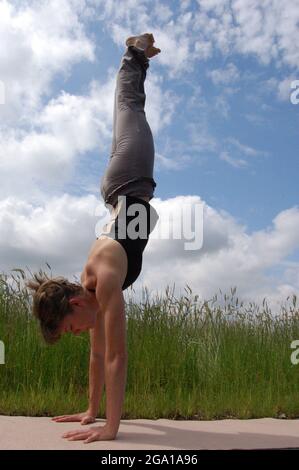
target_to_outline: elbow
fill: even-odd
[[[122,351],[120,352],[110,353],[106,353],[105,358],[105,363],[110,364],[117,363],[121,364],[127,361],[128,357],[128,355],[126,351]]]
[[[97,352],[91,351],[90,354],[90,358],[92,361],[103,362],[105,358],[105,355],[101,352]]]

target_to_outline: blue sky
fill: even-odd
[[[278,69],[273,59],[267,66],[259,63],[258,56],[245,57],[235,54],[225,57],[219,53],[214,57],[195,63],[193,69],[182,77],[168,77],[165,68],[156,59],[151,61],[149,74],[161,74],[164,80],[161,90],[171,90],[180,99],[179,112],[175,112],[169,125],[162,132],[155,136],[156,151],[171,160],[174,152],[180,162],[181,145],[191,160],[176,170],[160,165],[155,175],[158,186],[155,194],[162,198],[175,197],[179,193],[183,195],[196,194],[215,207],[227,210],[247,226],[250,232],[270,224],[276,213],[298,203],[298,133],[299,117],[298,108],[287,99],[281,100],[272,87],[267,83],[271,78],[281,81],[294,69],[286,66]],[[83,93],[91,78],[104,82],[107,78],[107,68],[118,67],[122,52],[121,47],[113,43],[107,32],[91,24],[88,31],[94,35],[98,55],[96,63],[79,64],[73,68],[71,76],[65,80],[58,78],[53,82],[57,92],[62,89],[69,93]],[[235,65],[240,77],[231,83],[214,83],[208,73],[214,70],[225,71],[229,63]],[[91,159],[98,167],[98,173],[102,173],[109,150],[109,145],[102,152],[92,151]],[[187,145],[193,139],[189,125],[193,125],[193,133],[203,134],[211,141],[194,150]],[[230,160],[222,160],[218,155],[222,150],[228,152]],[[199,92],[198,100],[190,107],[190,99]],[[90,180],[97,184],[99,175],[90,175]],[[69,191],[80,192],[80,187]],[[224,109],[217,100],[223,100]],[[151,98],[150,94],[147,98],[147,105]],[[177,2],[164,2],[169,5]],[[243,159],[244,164],[237,163]],[[177,13],[177,5],[173,11]]]
[[[150,61],[145,87],[147,96],[146,113],[154,135],[156,155],[154,176],[157,184],[153,205],[162,213],[192,196],[206,204],[204,249],[191,262],[187,256],[181,274],[181,257],[175,245],[167,247],[157,240],[151,242],[144,257],[144,270],[137,287],[143,282],[155,291],[169,279],[167,272],[172,269],[174,281],[182,287],[187,281],[204,296],[240,282],[240,291],[243,297],[261,299],[265,294],[275,302],[299,290],[298,134],[299,122],[299,105],[290,103],[291,81],[298,79],[299,2],[243,0],[154,1],[76,0],[15,2],[4,0],[0,6],[0,39],[7,44],[6,52],[2,52],[0,71],[6,92],[5,104],[0,105],[2,149],[0,156],[0,227],[3,235],[0,250],[2,270],[11,270],[16,263],[37,268],[47,261],[57,271],[69,276],[79,274],[94,234],[94,207],[100,203],[99,182],[107,164],[111,145],[114,81],[127,35],[152,32],[162,53]],[[163,274],[153,263],[163,257]],[[72,242],[72,230],[76,231],[76,240]]]

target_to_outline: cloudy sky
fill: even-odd
[[[272,308],[299,290],[299,260],[298,151],[299,107],[290,100],[292,82],[299,79],[299,0],[183,0],[179,1],[153,0],[0,0],[0,251],[1,271],[7,272],[16,267],[28,267],[33,271],[51,265],[53,274],[62,274],[71,278],[80,274],[99,225],[108,214],[99,193],[99,183],[108,161],[111,143],[115,78],[127,36],[152,31],[162,52],[150,62],[145,87],[147,96],[146,115],[154,135],[156,154],[154,177],[157,183],[153,204],[162,219],[172,215],[176,225],[184,204],[203,205],[203,244],[201,249],[186,252],[183,240],[151,238],[145,251],[142,274],[134,285],[136,296],[145,285],[151,293],[163,293],[167,285],[174,286],[177,293],[183,292],[186,284],[203,299],[209,299],[220,290],[227,292],[236,285],[239,298],[260,302],[266,297]]]

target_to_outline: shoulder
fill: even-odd
[[[119,306],[123,305],[124,302],[121,282],[119,274],[117,270],[113,269],[109,266],[104,266],[98,270],[97,276],[96,293],[97,300],[101,311],[106,311],[112,305],[116,304]]]
[[[105,310],[113,297],[123,296],[122,291],[122,286],[118,270],[114,268],[111,264],[102,259],[102,262],[95,264],[91,263],[87,263],[81,275],[81,283],[84,288],[88,290],[94,290],[96,295],[100,310]]]
[[[100,263],[96,270],[97,286],[97,290],[100,292],[104,291],[109,291],[118,287],[121,287],[121,281],[119,273],[119,270],[108,262],[102,261],[104,262]]]
[[[81,275],[81,285],[85,288],[89,290],[91,290],[95,289],[96,285],[96,274],[91,264],[87,263],[84,267],[84,268]]]
[[[87,278],[88,272],[91,274],[96,274],[97,279],[101,277],[107,278],[109,276],[118,276],[123,285],[127,272],[127,267],[128,263],[126,251],[120,242],[112,238],[106,236],[103,238],[98,239],[89,256],[85,268]]]

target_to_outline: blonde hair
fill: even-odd
[[[68,315],[72,313],[72,309],[68,300],[73,296],[83,294],[83,287],[78,283],[72,283],[62,277],[49,278],[46,274],[34,274],[32,279],[27,282],[26,285],[31,291],[33,298],[33,314],[39,320],[42,334],[46,343],[53,344],[59,340],[61,336],[59,332],[59,328],[63,319]]]

